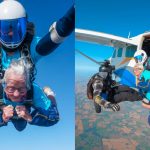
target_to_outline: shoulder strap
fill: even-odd
[[[6,71],[3,70],[2,63],[2,47],[0,45],[0,80],[3,79],[4,73]]]
[[[1,107],[1,106],[5,105],[3,98],[3,89],[4,91],[2,84],[0,84],[0,109]]]
[[[26,36],[23,43],[25,43],[30,47],[32,41],[35,34],[35,27],[33,23],[31,22],[27,22],[27,31]]]
[[[35,65],[31,57],[30,49],[29,44],[28,46],[25,42],[22,46],[21,54],[21,58],[24,58],[28,64],[29,63],[31,65],[30,72],[30,79],[31,83],[35,80],[36,70]]]
[[[31,57],[30,48],[31,43],[33,39],[35,32],[35,27],[33,23],[32,22],[28,22],[27,25],[27,31],[26,36],[22,44],[21,45],[21,49],[20,47],[21,53],[21,57],[26,59],[26,60],[31,66],[30,72],[31,78],[30,76],[31,83],[35,80],[35,76],[36,72],[35,65]]]

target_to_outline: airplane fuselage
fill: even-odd
[[[103,45],[114,47],[114,51],[113,56],[109,59],[111,63],[111,65],[115,65],[115,69],[116,68],[114,72],[116,75],[116,80],[123,84],[127,85],[131,87],[135,87],[135,77],[133,71],[133,67],[135,66],[136,62],[134,58],[136,54],[137,55],[143,53],[144,53],[143,59],[141,63],[143,63],[146,61],[147,57],[150,57],[150,32],[147,32],[131,38],[125,38],[117,36],[104,33],[100,32],[90,31],[91,30],[76,29],[75,31],[76,33],[76,37],[78,40],[90,42]]]

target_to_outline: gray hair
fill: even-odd
[[[16,76],[19,75],[23,76],[25,80],[27,89],[29,90],[31,88],[30,73],[31,65],[25,60],[27,59],[22,58],[21,59],[15,60],[13,60],[8,68],[6,69],[3,80],[4,83],[7,83],[8,75],[9,77],[11,73],[14,73]]]

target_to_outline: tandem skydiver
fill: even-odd
[[[32,83],[34,79],[35,69],[35,65],[40,58],[49,54],[55,50],[64,40],[67,36],[69,36],[74,29],[75,23],[75,12],[74,7],[71,7],[69,11],[61,18],[56,22],[53,23],[50,28],[48,33],[42,38],[35,37],[34,32],[34,24],[28,21],[27,18],[26,12],[23,6],[18,2],[14,0],[6,0],[0,3],[0,45],[1,43],[0,52],[0,79],[2,79],[4,75],[5,70],[9,67],[10,63],[15,59],[24,58],[26,62],[32,66],[29,71],[30,71],[30,81],[32,85]],[[49,93],[54,93],[48,89]],[[55,96],[51,95],[50,96],[54,98],[54,97]],[[42,90],[43,94],[46,94],[43,92]]]
[[[101,106],[105,108],[109,108],[113,110],[114,111],[118,111],[120,110],[120,106],[117,104],[112,104],[112,103],[108,101],[108,93],[110,92],[113,81],[112,78],[112,72],[114,69],[109,63],[109,61],[105,61],[104,64],[101,65],[99,69],[99,72],[93,75],[90,79],[87,85],[87,96],[89,99],[93,99],[94,104],[96,113],[100,113],[101,111]]]
[[[12,122],[14,126],[18,131],[22,131],[26,127],[27,123],[32,124],[30,125],[47,126],[51,126],[55,124],[59,121],[59,115],[56,102],[52,99],[50,91],[46,90],[44,95],[42,91],[39,86],[34,83],[31,86],[30,79],[30,74],[29,69],[30,66],[26,63],[24,63],[24,59],[19,59],[21,60],[13,60],[9,67],[6,69],[3,80],[1,81],[3,85],[4,89],[4,91],[0,97],[0,126],[5,126],[10,122]]]
[[[138,101],[142,100],[142,96],[139,93],[139,92],[125,85],[114,85],[117,83],[113,80],[112,79],[112,73],[115,68],[114,66],[111,66],[109,61],[107,60],[101,66],[99,70],[99,72],[92,76],[87,85],[87,95],[89,99],[93,99],[96,113],[100,113],[101,111],[101,107],[111,109],[114,111],[118,111],[120,110],[120,106],[117,104],[124,101],[132,101],[130,102]]]

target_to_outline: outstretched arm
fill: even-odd
[[[74,30],[75,26],[75,9],[73,5],[66,14],[60,19],[58,21],[53,23],[50,28],[49,33],[44,36],[38,43],[36,47],[36,52],[40,55],[44,56],[47,55],[55,50],[64,40],[68,35],[70,35],[73,30]]]

